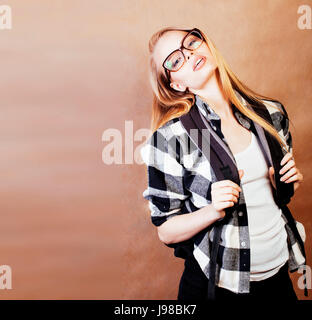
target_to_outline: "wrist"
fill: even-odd
[[[207,217],[214,222],[224,217],[224,214],[216,209],[211,202],[210,204],[205,207],[206,211],[205,213]]]

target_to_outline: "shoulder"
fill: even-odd
[[[288,115],[286,110],[284,106],[281,102],[277,100],[273,100],[261,99],[261,100],[266,107],[272,117],[273,114],[280,115],[280,117],[284,117],[288,119]]]
[[[166,159],[171,161],[172,158],[176,160],[181,165],[182,150],[181,145],[181,141],[185,141],[182,138],[186,133],[179,119],[175,118],[168,121],[153,132],[143,145],[141,149],[141,154],[143,161],[147,163],[149,158],[157,158],[161,163]]]
[[[274,125],[279,132],[282,128],[284,130],[288,130],[289,124],[289,119],[288,114],[285,107],[284,106],[280,101],[274,100],[270,100],[262,99],[262,101],[268,111],[270,115]]]
[[[151,136],[147,139],[147,143],[152,144],[159,142],[162,144],[170,145],[172,144],[173,145],[180,142],[183,137],[185,137],[186,132],[179,118],[173,118],[165,123],[151,134]]]

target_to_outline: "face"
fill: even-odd
[[[181,68],[175,72],[170,72],[170,85],[173,89],[184,92],[188,88],[190,92],[202,89],[211,76],[213,75],[217,67],[214,59],[205,41],[204,41],[198,49],[192,51],[182,48],[182,50],[185,56],[186,60]],[[157,70],[165,75],[165,71],[162,65],[163,62],[169,54],[180,47],[183,39],[187,33],[182,31],[167,31],[158,41],[154,50],[153,57],[157,66]],[[195,64],[201,57],[204,60],[194,69]]]

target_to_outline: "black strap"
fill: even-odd
[[[294,234],[299,244],[299,246],[304,257],[306,260],[306,255],[305,251],[304,244],[298,231],[295,220],[292,215],[287,205],[290,202],[291,198],[294,194],[294,183],[286,183],[280,180],[281,175],[279,173],[281,167],[280,163],[286,152],[284,153],[277,140],[273,137],[264,129],[265,136],[267,140],[270,150],[272,156],[272,160],[275,173],[276,193],[275,193],[277,204],[278,202],[281,207],[290,227]],[[272,119],[267,109],[268,108],[255,107],[251,105],[253,111],[266,120],[272,125],[274,126]],[[304,279],[304,295],[308,297],[308,293],[306,281],[306,268],[305,266],[303,271]]]
[[[206,157],[211,164],[218,180],[229,179],[238,184],[240,183],[239,176],[236,165],[227,153],[214,137],[212,134],[206,134],[203,130],[207,128],[200,115],[197,105],[194,105],[188,113],[180,117],[180,121],[193,141],[202,152]],[[193,129],[198,129],[198,137],[197,142],[193,140],[191,134],[191,130],[195,130]],[[206,144],[203,147],[203,141]],[[206,147],[210,145],[210,149]]]
[[[240,181],[236,165],[211,133],[208,140],[202,130],[207,128],[200,115],[197,105],[195,103],[188,113],[179,118],[182,124],[189,136],[201,151],[207,158],[214,171],[218,181],[226,179],[232,180],[236,184],[240,185]],[[211,252],[207,297],[210,301],[215,299],[216,263],[223,225],[225,224],[230,215],[237,208],[239,201],[232,207],[225,209],[226,216],[215,223],[214,231],[214,235]],[[286,184],[281,182],[279,174],[275,174],[276,194],[276,199],[280,206],[285,206],[286,217],[292,230],[293,230],[301,248],[302,254],[306,257],[303,243],[296,227],[294,219],[286,206],[294,192],[293,183]],[[269,134],[266,130],[264,130],[265,136],[268,142],[269,147],[272,154],[272,160],[275,173],[279,172],[281,168],[280,162],[284,155],[276,139]],[[260,116],[273,125],[270,114],[266,108],[255,108],[251,105],[252,109]],[[198,129],[198,140],[194,141],[191,134],[191,129]],[[307,296],[306,278],[304,279],[305,289],[305,295]],[[207,147],[210,145],[210,148],[203,148],[203,141],[205,141]],[[307,270],[303,269],[303,275],[305,276]]]
[[[188,113],[180,117],[181,122],[189,136],[207,158],[211,165],[218,181],[228,179],[234,181],[235,183],[240,184],[239,178],[236,166],[225,150],[219,144],[214,137],[210,133],[209,140],[202,130],[207,128],[199,113],[198,107],[195,104]],[[218,252],[223,226],[236,207],[236,203],[233,207],[225,209],[225,217],[216,222],[214,228],[214,235],[210,257],[209,279],[208,283],[207,296],[207,300],[215,300],[215,294],[216,270]],[[192,139],[191,130],[198,129],[197,141]],[[203,149],[203,141],[207,145]],[[210,149],[206,147],[210,145]]]
[[[303,241],[296,226],[296,224],[295,220],[292,215],[287,205],[284,205],[282,209],[284,214],[288,221],[288,223],[290,227],[293,231],[296,238],[299,244],[299,246],[304,257],[306,262],[306,255]],[[304,295],[308,297],[308,293],[306,279],[306,267],[305,265],[303,270],[304,282]]]
[[[286,205],[290,202],[291,198],[294,194],[294,183],[287,183],[280,181],[280,176],[279,172],[282,167],[280,164],[281,161],[284,156],[284,153],[278,142],[275,138],[271,136],[272,135],[265,130],[264,129],[264,133],[268,143],[272,157],[272,159],[275,175],[276,195],[276,199],[275,199],[280,206]],[[263,108],[250,105],[254,112],[264,119],[268,121],[273,127],[274,125],[272,119],[267,108]]]

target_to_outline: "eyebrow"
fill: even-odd
[[[181,47],[183,39],[185,38],[186,34],[185,34],[183,35],[182,36],[182,37],[178,43],[178,48],[176,45],[176,48],[168,52],[166,56],[165,55],[164,60],[169,54],[178,49]]]
[[[166,59],[169,55],[170,54],[176,50],[180,48],[181,48],[182,42],[187,33],[186,32],[183,36],[182,34],[182,37],[179,42],[178,47],[177,47],[174,49],[170,51],[165,55],[164,54],[164,58],[163,57],[161,63],[161,67],[163,70],[162,64],[164,61],[164,59]],[[166,77],[165,73],[164,74]]]

